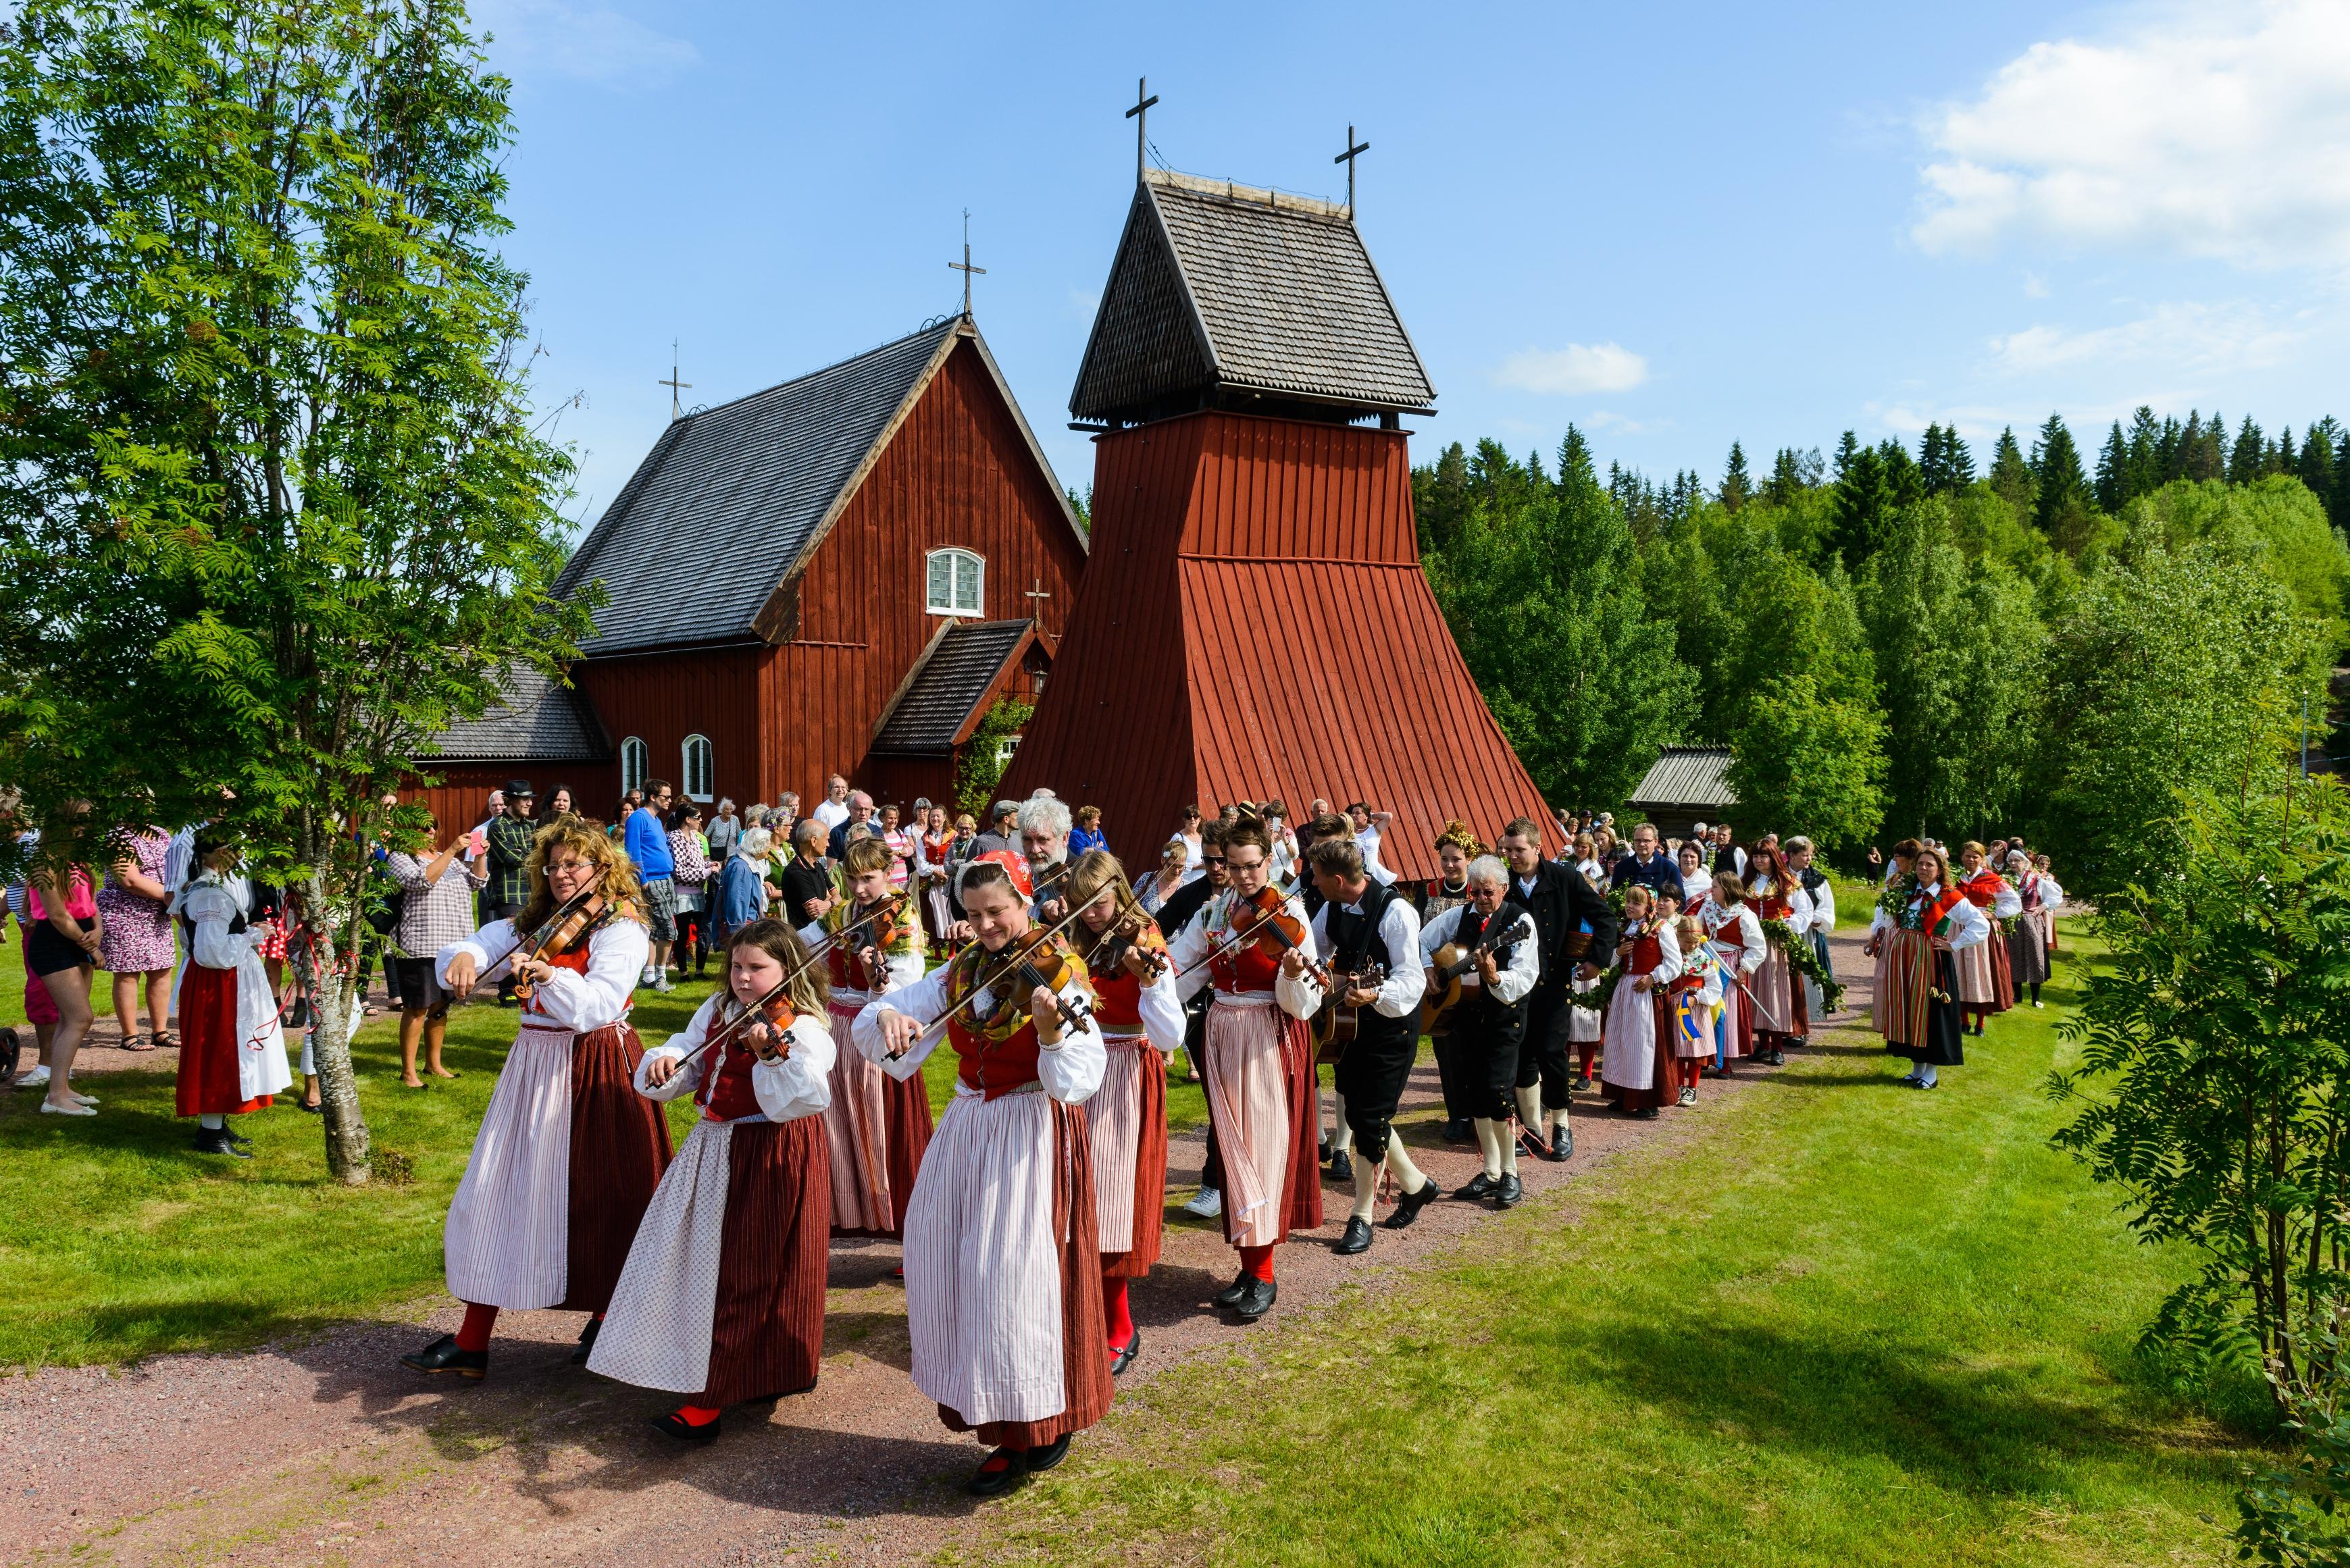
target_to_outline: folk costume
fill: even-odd
[[[1990,920],[1962,892],[1941,882],[1924,887],[1907,877],[1886,889],[1872,921],[1871,939],[1880,944],[1881,980],[1873,1006],[1875,1023],[1890,1054],[1908,1058],[1917,1065],[1904,1081],[1928,1089],[1935,1085],[1938,1067],[1964,1063],[1955,955],[1987,940],[1991,934]],[[1948,942],[1947,949],[1934,946],[1936,937]]]
[[[1618,919],[1607,898],[1579,874],[1545,858],[1532,875],[1513,874],[1506,898],[1534,914],[1538,932],[1539,977],[1528,999],[1527,1028],[1521,1052],[1515,1096],[1523,1130],[1550,1158],[1565,1159],[1574,1148],[1569,1116],[1573,1088],[1568,1068],[1574,970],[1586,959],[1603,968],[1617,942]],[[1612,1043],[1617,1037],[1603,1025],[1604,1037]]]
[[[1439,1073],[1440,1086],[1444,1101],[1449,1140],[1463,1134],[1453,1129],[1465,1129],[1474,1117],[1476,1099],[1474,1069],[1465,1067],[1451,1040],[1452,1015],[1447,1012],[1430,1025],[1430,1037]],[[1438,879],[1426,883],[1419,910],[1423,932],[1446,911],[1464,906],[1469,901],[1465,880],[1458,883]]]
[[[177,1000],[182,1036],[176,1090],[177,1115],[200,1117],[199,1152],[235,1154],[244,1140],[228,1129],[223,1118],[264,1109],[293,1082],[278,1007],[259,950],[260,932],[250,924],[251,893],[246,878],[206,869],[184,885],[171,903],[171,912],[179,919],[189,959]]]
[[[608,908],[569,949],[537,954],[555,971],[523,1003],[515,1041],[502,1068],[445,1223],[444,1248],[446,1287],[468,1310],[461,1332],[403,1361],[420,1370],[481,1377],[497,1311],[553,1309],[590,1313],[578,1361],[593,1343],[642,1216],[672,1155],[662,1112],[636,1093],[633,1079],[644,1050],[628,1017],[650,950],[648,929],[633,913]],[[510,919],[497,919],[439,951],[433,973],[443,987],[459,955],[472,958],[479,985],[506,973],[524,936]]]
[[[933,1128],[927,1087],[919,1080],[902,1080],[886,1073],[856,1051],[839,1053],[823,1122],[830,1148],[832,1233],[894,1238],[901,1233],[904,1213]],[[845,1036],[871,1001],[920,981],[924,971],[924,943],[917,914],[910,904],[871,941],[881,961],[873,972],[846,940],[831,940],[825,955],[830,986],[831,1031],[837,1039]],[[862,917],[843,892],[822,918],[799,929],[801,940],[811,947],[839,935]]]
[[[1490,918],[1467,904],[1445,910],[1421,930],[1421,965],[1432,968],[1437,953],[1449,943],[1472,950],[1496,924],[1513,935],[1493,951],[1499,980],[1488,987],[1479,968],[1472,966],[1461,976],[1461,1000],[1448,1012],[1451,1037],[1472,1096],[1471,1125],[1483,1159],[1483,1172],[1461,1190],[1471,1197],[1493,1196],[1503,1207],[1513,1207],[1523,1195],[1517,1170],[1516,1082],[1527,1017],[1527,1000],[1540,979],[1539,944],[1531,915],[1507,901]]]
[[[1835,931],[1836,918],[1833,882],[1814,864],[1797,874],[1805,893],[1812,899],[1813,912],[1803,939],[1810,947],[1821,972],[1834,979],[1835,970],[1828,938]],[[1802,977],[1809,1016],[1825,1017],[1825,999],[1817,981],[1808,976]]]
[[[1695,1105],[1703,1063],[1716,1053],[1718,1040],[1718,1023],[1729,976],[1711,942],[1704,942],[1684,956],[1681,974],[1670,982],[1671,1050],[1679,1083],[1679,1104]]]
[[[792,1023],[788,1054],[764,1062],[741,1035],[712,1044],[709,1036],[742,1010],[723,992],[706,1000],[682,1032],[643,1055],[633,1085],[648,1102],[663,1103],[690,1094],[702,1115],[665,1173],[639,1228],[588,1363],[588,1370],[638,1386],[688,1395],[687,1408],[656,1424],[678,1436],[714,1437],[719,1411],[730,1404],[805,1390],[816,1382],[822,1348],[830,1221],[829,1149],[821,1115],[828,1101],[837,1046],[821,1018],[803,1017]],[[677,1061],[680,1068],[658,1088],[648,1082],[647,1068],[659,1058]]]
[[[1291,976],[1253,940],[1233,943],[1235,919],[1244,931],[1258,919],[1234,888],[1213,895],[1170,944],[1170,955],[1184,999],[1213,985],[1205,1036],[1204,1077],[1213,1134],[1222,1164],[1222,1213],[1228,1242],[1240,1251],[1240,1272],[1218,1303],[1259,1316],[1273,1304],[1273,1248],[1296,1229],[1317,1229],[1323,1220],[1317,1143],[1317,1086],[1313,1048],[1305,1023],[1319,1008],[1323,993],[1309,975]],[[1303,900],[1294,896],[1286,900],[1287,914],[1302,925],[1307,920]]]
[[[1628,1114],[1653,1116],[1661,1106],[1677,1097],[1679,1085],[1672,1043],[1673,1023],[1669,985],[1682,973],[1682,956],[1671,925],[1651,917],[1630,927],[1624,937],[1633,944],[1612,996],[1607,1022],[1607,1047],[1602,1075],[1602,1095]],[[1654,983],[1644,992],[1637,990],[1634,981],[1644,975]]]
[[[1172,965],[1161,961],[1157,977],[1147,985],[1121,961],[1089,975],[1095,992],[1094,1016],[1105,1041],[1106,1062],[1100,1086],[1084,1104],[1094,1182],[1106,1342],[1112,1355],[1112,1376],[1121,1373],[1139,1352],[1139,1333],[1131,1321],[1128,1282],[1146,1277],[1161,1251],[1168,1148],[1166,1113],[1166,1060],[1185,1039],[1188,1019],[1175,985]],[[1135,950],[1164,958],[1168,949],[1157,928],[1147,921],[1135,941]]]
[[[1980,1035],[1989,1017],[2012,1006],[2014,992],[2008,945],[2003,939],[1976,943],[1962,950],[1957,961],[1958,994],[1964,1013]],[[1970,904],[1995,921],[2020,917],[2022,907],[2018,889],[1988,866],[1972,874],[1959,873],[1956,885]]]
[[[1708,946],[1721,971],[1721,994],[1716,1017],[1714,1059],[1717,1073],[1727,1072],[1731,1063],[1754,1053],[1754,1013],[1750,992],[1753,978],[1770,956],[1766,940],[1753,909],[1744,901],[1727,906],[1709,896],[1694,913],[1708,937]]]
[[[2050,932],[2054,916],[2045,897],[2052,880],[2028,867],[2019,873],[2012,883],[2021,908],[2012,929],[2004,934],[2014,1002],[2021,1006],[2027,990],[2033,1006],[2040,1006],[2040,988],[2050,977]]]
[[[1102,1085],[1107,1052],[1098,1025],[1065,1020],[1059,1044],[1046,1047],[1021,999],[972,989],[992,955],[977,941],[927,978],[872,1000],[852,1026],[856,1052],[898,1082],[919,1082],[923,1063],[943,1038],[959,1062],[953,1096],[938,1124],[905,1213],[904,1266],[913,1379],[950,1430],[975,1432],[983,1442],[1018,1454],[1048,1449],[1102,1418],[1113,1397],[1112,1379],[1103,1352],[1096,1200],[1085,1104]],[[890,1058],[880,1020],[897,1012],[930,1027],[901,1057]],[[1083,964],[1075,962],[1062,998],[1088,997]],[[937,1023],[967,996],[943,1028]]]
[[[1316,950],[1342,993],[1327,999],[1330,1005],[1341,1006],[1348,975],[1376,980],[1376,997],[1357,1013],[1357,1033],[1335,1064],[1333,1077],[1352,1147],[1364,1158],[1354,1166],[1355,1205],[1338,1251],[1357,1253],[1370,1245],[1369,1224],[1381,1168],[1393,1172],[1401,1197],[1389,1225],[1407,1226],[1439,1189],[1413,1163],[1391,1127],[1418,1052],[1419,1002],[1425,991],[1419,912],[1393,884],[1378,882],[1367,869],[1365,889],[1354,903],[1326,902],[1310,925]]]
[[[1766,957],[1746,983],[1752,1006],[1756,1055],[1773,1064],[1783,1060],[1784,1048],[1809,1036],[1808,1003],[1785,950],[1765,930]],[[1747,904],[1762,925],[1782,921],[1794,940],[1803,941],[1814,907],[1799,884],[1783,892],[1770,876],[1756,877],[1747,886]]]

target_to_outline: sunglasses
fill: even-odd
[[[1227,863],[1226,858],[1222,857],[1202,857],[1203,864],[1207,866],[1222,866]]]

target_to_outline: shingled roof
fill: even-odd
[[[879,722],[870,751],[876,753],[932,755],[949,753],[975,729],[989,698],[1034,639],[1035,621],[948,622],[935,634]]]
[[[1139,186],[1070,402],[1076,418],[1126,422],[1203,405],[1207,396],[1223,389],[1377,411],[1426,410],[1435,390],[1346,206],[1164,171],[1149,171]]]
[[[499,680],[506,697],[474,721],[457,723],[433,740],[428,759],[446,762],[478,761],[599,762],[608,760],[611,752],[595,721],[575,690],[559,684],[533,667],[509,666]]]
[[[674,420],[569,561],[556,587],[562,595],[600,579],[610,592],[593,635],[579,644],[589,657],[668,645],[767,637],[761,614],[843,510],[904,415],[961,339],[972,343],[1048,478],[1051,471],[974,325],[962,317],[939,322],[846,360],[743,398]]]
[[[1643,806],[1724,807],[1738,804],[1726,777],[1732,753],[1728,747],[1691,746],[1667,746],[1628,797],[1629,805]]]

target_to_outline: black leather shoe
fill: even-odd
[[[1253,1322],[1260,1319],[1271,1310],[1277,1297],[1277,1284],[1274,1281],[1252,1279],[1246,1291],[1232,1309],[1243,1322]]]
[[[1065,1433],[1052,1443],[1034,1448],[1028,1450],[1025,1457],[1025,1468],[1031,1473],[1042,1472],[1055,1467],[1065,1459],[1069,1448],[1072,1434]]]
[[[234,1126],[224,1124],[222,1130],[232,1142],[244,1147],[249,1147],[252,1140],[235,1129]]]
[[[1328,1172],[1332,1180],[1341,1183],[1351,1183],[1354,1178],[1354,1168],[1349,1151],[1340,1149],[1334,1152],[1328,1163]]]
[[[1243,1264],[1232,1283],[1216,1294],[1212,1301],[1219,1308],[1230,1308],[1235,1306],[1247,1292],[1253,1282],[1253,1277]]]
[[[1429,1203],[1442,1196],[1442,1190],[1440,1186],[1423,1174],[1423,1183],[1418,1190],[1399,1195],[1394,1210],[1384,1222],[1388,1228],[1400,1230],[1411,1224]]]
[[[1026,1456],[1024,1451],[1001,1448],[993,1451],[966,1485],[968,1495],[983,1498],[1000,1496],[1018,1484],[1026,1475]]]
[[[1318,1162],[1327,1165],[1332,1158],[1332,1146],[1329,1140],[1326,1137],[1320,1140],[1318,1146]]]
[[[1372,1233],[1368,1222],[1360,1217],[1349,1217],[1341,1238],[1335,1247],[1335,1251],[1341,1255],[1355,1255],[1367,1251],[1372,1244]]]
[[[1570,1125],[1563,1122],[1556,1127],[1544,1157],[1554,1162],[1565,1162],[1572,1158],[1575,1147],[1574,1138]]]
[[[1492,1195],[1498,1188],[1499,1180],[1482,1170],[1459,1190],[1456,1196],[1471,1200],[1481,1200]]]
[[[241,1159],[252,1159],[251,1153],[234,1140],[224,1129],[201,1129],[192,1147],[197,1153],[212,1156],[223,1156]]]
[[[1574,1086],[1576,1091],[1586,1092],[1592,1088],[1592,1077],[1588,1072],[1583,1072],[1578,1075]]]
[[[1128,1343],[1118,1350],[1113,1356],[1110,1369],[1112,1377],[1121,1376],[1138,1357],[1141,1345],[1141,1336],[1139,1328],[1134,1329]]]
[[[1630,1114],[1635,1119],[1657,1119],[1660,1114],[1659,1106],[1649,1106],[1636,1110]]]
[[[1473,1127],[1468,1120],[1448,1121],[1441,1135],[1446,1143],[1459,1145],[1473,1142],[1475,1137]]]
[[[400,1357],[402,1365],[427,1375],[452,1374],[469,1379],[477,1380],[485,1376],[487,1361],[485,1351],[467,1351],[461,1349],[454,1334],[444,1334],[419,1352]]]
[[[1550,1158],[1549,1147],[1541,1136],[1533,1127],[1522,1126],[1518,1136],[1520,1149],[1525,1154],[1539,1158]]]
[[[601,1321],[598,1317],[591,1315],[583,1330],[574,1352],[569,1355],[570,1365],[584,1366],[588,1363],[600,1328]]]
[[[650,1424],[658,1431],[668,1437],[691,1443],[703,1444],[715,1440],[722,1431],[723,1417],[701,1426],[695,1426],[682,1419],[678,1413],[673,1412],[651,1420]]]
[[[1521,1179],[1514,1174],[1504,1174],[1494,1193],[1497,1208],[1506,1210],[1515,1207],[1523,1199],[1523,1192]]]

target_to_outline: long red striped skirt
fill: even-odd
[[[641,1219],[674,1152],[662,1106],[636,1093],[632,1076],[645,1051],[633,1027],[623,1023],[579,1037],[571,1053],[571,1118],[567,1190],[567,1260],[565,1299],[553,1310],[606,1312]]]
[[[1146,1041],[1135,1040],[1112,1046],[1113,1053],[1136,1058],[1135,1128],[1131,1148],[1131,1211],[1128,1250],[1100,1254],[1105,1278],[1135,1279],[1145,1277],[1159,1257],[1163,1240],[1168,1137],[1165,1109],[1166,1089],[1165,1057]],[[1088,1123],[1097,1139],[1107,1117],[1089,1101]],[[1114,1167],[1097,1159],[1094,1175],[1097,1181],[1104,1180],[1106,1168],[1125,1169],[1124,1160]]]
[[[691,1402],[710,1408],[801,1389],[815,1382],[822,1352],[830,1223],[829,1151],[820,1116],[808,1116],[781,1124],[755,1120],[734,1125],[728,1145],[729,1171],[707,1385]]]

